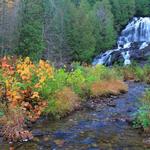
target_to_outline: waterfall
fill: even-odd
[[[150,44],[150,17],[134,17],[128,24],[125,28],[121,33],[120,37],[119,37],[117,42],[118,46],[117,49],[106,51],[105,53],[101,54],[94,59],[93,64],[93,65],[100,64],[110,64],[111,58],[111,54],[112,56],[113,52],[119,51],[124,59],[124,64],[127,65],[131,63],[130,60],[130,51],[132,50],[132,46],[131,45],[136,42],[140,44],[138,49],[140,50],[145,48],[146,47]]]
[[[129,51],[125,52],[122,52],[122,55],[124,59],[124,65],[130,65],[131,64]]]
[[[150,17],[143,17],[145,18],[139,17],[141,18],[134,17],[133,19],[126,27],[122,32],[117,43],[118,43],[118,46],[125,46],[127,44],[134,42],[150,42]]]

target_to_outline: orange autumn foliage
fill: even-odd
[[[53,76],[53,70],[51,66],[46,62],[40,60],[38,65],[33,64],[29,57],[27,57],[24,59],[16,59],[8,57],[4,57],[0,62],[0,68],[2,72],[3,79],[6,86],[6,96],[9,102],[10,109],[11,108],[20,107],[27,112],[26,113],[26,114],[31,121],[34,121],[39,118],[41,114],[47,105],[47,104],[46,100],[44,100],[36,89],[37,89],[42,86],[42,85],[46,80],[48,78],[52,78]],[[34,80],[32,81],[33,77],[35,79],[35,83]]]
[[[51,65],[46,62],[42,60],[40,60],[39,63],[38,67],[36,71],[36,73],[39,78],[39,84],[38,82],[35,86],[36,88],[41,87],[41,85],[45,82],[47,78],[53,78],[53,68],[50,66]]]
[[[26,90],[21,91],[23,96],[24,96],[24,98],[20,103],[20,105],[24,111],[25,111],[28,118],[29,120],[34,122],[35,121],[39,118],[41,114],[47,105],[47,102],[40,97],[38,92],[34,92],[30,89]]]
[[[35,66],[31,61],[29,57],[26,57],[24,60],[17,63],[16,68],[17,74],[18,72],[22,80],[27,81],[25,82],[30,82],[30,80],[32,76],[32,74],[35,68]]]
[[[8,57],[5,56],[5,57],[0,60],[0,68],[4,69],[3,70],[3,75],[6,76],[10,76],[14,74],[15,72],[15,66],[13,66],[12,62],[15,62],[16,60],[12,58],[12,59]]]

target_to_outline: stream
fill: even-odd
[[[133,118],[133,114],[137,111],[137,109],[140,104],[138,100],[142,95],[145,90],[148,86],[143,83],[138,83],[128,82],[129,89],[128,93],[112,98],[114,100],[110,100],[109,104],[103,105],[101,101],[105,101],[100,99],[93,101],[89,101],[85,109],[78,111],[74,113],[68,117],[54,122],[46,120],[41,120],[36,123],[32,131],[35,136],[34,140],[23,144],[17,145],[16,150],[148,150],[143,142],[144,138],[141,134],[139,129],[133,129],[131,125],[129,125],[129,121]],[[4,150],[8,150],[8,145],[3,143],[2,145],[2,139],[0,139],[1,144],[0,149]]]

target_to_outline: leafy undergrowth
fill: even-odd
[[[141,66],[134,64],[133,65],[122,67],[116,67],[115,70],[122,75],[125,81],[130,80],[141,82],[144,82],[150,84],[150,65],[148,64],[141,67]]]
[[[74,64],[72,69],[69,73],[65,68],[57,69],[53,67],[46,61],[41,60],[37,63],[32,62],[29,57],[22,59],[17,59],[13,57],[4,57],[0,62],[0,78],[1,82],[0,86],[1,108],[0,110],[1,122],[4,126],[1,134],[8,140],[11,141],[23,140],[33,138],[30,132],[24,129],[26,122],[33,122],[37,120],[42,114],[50,114],[56,117],[62,117],[75,110],[79,108],[81,104],[87,99],[92,96],[96,97],[99,96],[107,96],[111,94],[116,95],[127,91],[127,85],[123,81],[122,76],[115,69],[107,68],[103,66],[99,65],[94,67],[88,66],[81,66],[77,64]]]
[[[135,64],[125,67],[116,67],[115,70],[123,77],[125,81],[130,80],[132,80],[138,82],[144,82],[148,84],[150,84],[150,65],[148,64],[147,64],[143,66],[142,67]],[[136,119],[134,123],[134,126],[137,127],[142,127],[147,133],[147,131],[150,132],[150,89],[149,89],[147,90],[146,90],[142,98],[140,98],[141,106],[139,108],[137,113],[136,114]]]
[[[141,106],[140,106],[138,111],[136,115],[137,117],[136,121],[135,119],[135,124],[133,124],[137,127],[143,127],[144,130],[150,132],[150,89],[149,89],[147,90],[146,90],[143,96],[140,100],[141,102]]]
[[[1,122],[3,125],[2,129],[1,130],[1,134],[6,140],[10,142],[25,141],[31,140],[33,138],[32,133],[25,129],[26,127],[25,121],[25,117],[22,110],[16,109],[10,110],[9,108],[9,111],[4,114],[6,115],[1,118]]]

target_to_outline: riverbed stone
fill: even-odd
[[[45,134],[45,132],[44,132],[39,129],[34,129],[32,132],[33,136],[37,137],[38,136],[44,136]]]

